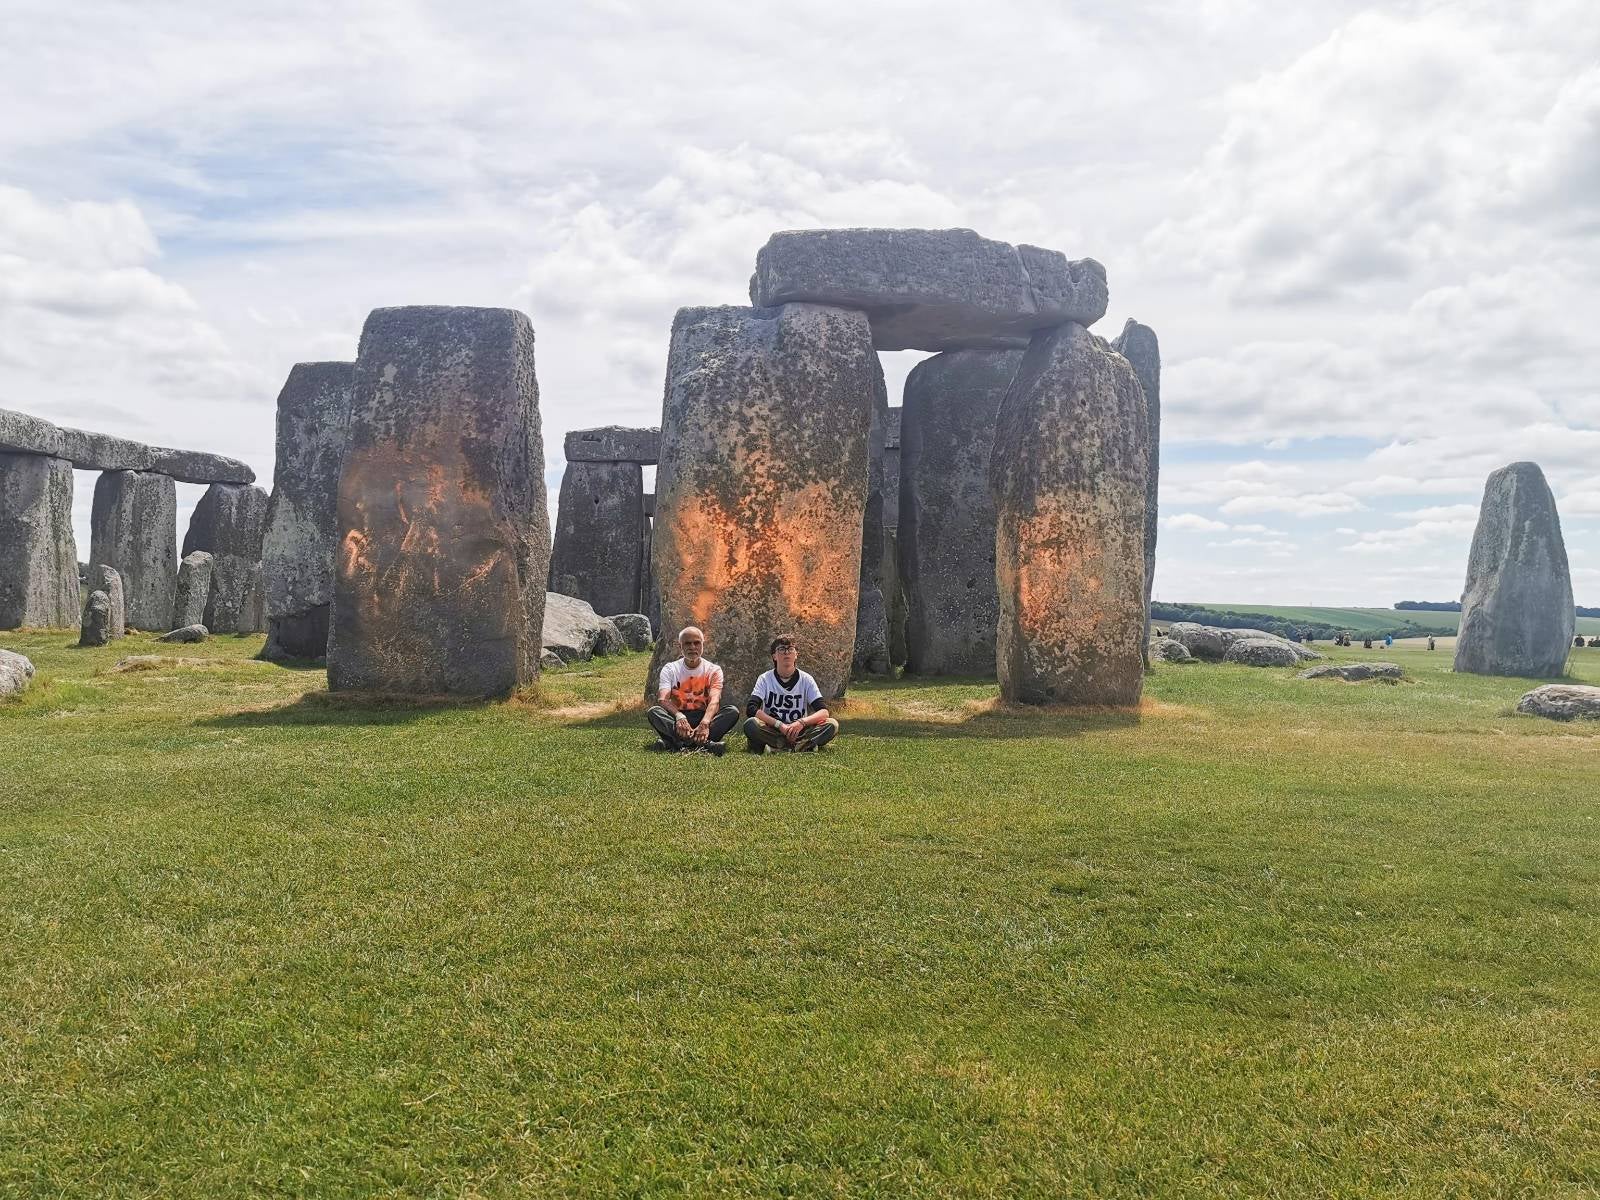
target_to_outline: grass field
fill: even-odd
[[[1415,681],[1397,685],[1297,681],[1290,670],[1162,666],[1139,713],[1000,711],[990,681],[908,681],[853,687],[840,740],[821,755],[680,757],[649,754],[636,703],[645,657],[550,673],[537,700],[426,709],[329,699],[321,674],[251,661],[260,639],[217,639],[150,670],[116,671],[121,656],[159,650],[145,638],[79,651],[60,633],[0,636],[39,666],[34,688],[0,710],[0,1196],[108,1196],[1594,1196],[1600,1182],[1600,725],[1561,726],[1512,713],[1527,681],[1450,675],[1447,654],[1395,649]],[[1600,684],[1598,649],[1574,654],[1573,675]]]
[[[1284,606],[1243,603],[1207,603],[1206,607],[1218,610],[1259,613],[1288,620],[1321,623],[1349,630],[1357,636],[1369,631],[1380,631],[1394,627],[1397,621],[1409,621],[1419,625],[1445,627],[1453,630],[1459,627],[1460,612],[1413,610],[1397,610],[1390,608],[1352,608],[1301,606]],[[1576,632],[1589,636],[1600,636],[1600,618],[1580,616],[1576,618]]]

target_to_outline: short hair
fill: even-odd
[[[798,639],[794,634],[785,633],[779,635],[772,640],[769,646],[769,654],[775,654],[780,648],[798,651]]]
[[[699,635],[702,641],[704,641],[704,632],[697,627],[691,625],[681,629],[678,635],[678,640],[681,642],[685,635],[692,633]]]

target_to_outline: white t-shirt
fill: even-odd
[[[795,676],[786,685],[779,680],[775,670],[769,670],[759,678],[751,695],[768,714],[781,723],[788,724],[808,714],[813,703],[821,699],[821,693],[813,677],[803,670],[797,670]]]
[[[703,711],[708,708],[711,691],[721,691],[724,683],[722,669],[716,664],[704,658],[692,671],[681,658],[664,664],[659,674],[658,691],[667,693],[680,711]]]

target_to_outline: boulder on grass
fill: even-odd
[[[28,658],[16,652],[0,649],[0,698],[12,696],[18,694],[27,688],[34,675],[34,666]]]
[[[112,638],[112,604],[110,596],[105,591],[97,590],[92,592],[85,607],[80,627],[80,647],[91,647],[107,645]]]
[[[617,652],[626,645],[622,635],[613,621],[597,614],[588,603],[578,598],[555,593],[546,593],[543,626],[543,649],[553,651],[563,663],[586,661],[595,656],[606,656]]]
[[[649,618],[641,613],[624,613],[614,615],[607,618],[616,626],[626,647],[633,651],[644,651],[652,648],[654,639]]]
[[[1169,638],[1182,644],[1194,658],[1210,661],[1222,661],[1230,644],[1222,637],[1222,630],[1192,622],[1178,622],[1171,625],[1168,632]]]
[[[174,629],[155,640],[167,643],[196,643],[204,641],[209,635],[208,629],[202,624],[195,623]]]
[[[1154,640],[1149,646],[1149,655],[1152,661],[1158,661],[1176,663],[1191,663],[1197,661],[1183,643],[1171,637],[1161,637]]]
[[[1300,673],[1298,679],[1338,678],[1352,682],[1373,679],[1388,679],[1395,680],[1403,678],[1403,670],[1399,664],[1388,662],[1360,662],[1356,663],[1332,663],[1308,669]]]
[[[1524,694],[1518,702],[1517,712],[1562,721],[1581,719],[1600,720],[1600,687],[1584,685],[1552,684],[1538,687]]]
[[[1230,645],[1224,658],[1224,662],[1260,667],[1292,666],[1298,664],[1300,657],[1293,646],[1285,641],[1262,638],[1236,640]]]

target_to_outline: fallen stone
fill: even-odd
[[[653,465],[658,463],[660,432],[657,428],[631,428],[617,425],[569,431],[564,440],[565,457],[568,463],[586,462],[631,463],[642,465]]]
[[[106,645],[112,640],[111,625],[112,601],[107,592],[96,590],[91,593],[84,610],[80,626],[80,647],[94,647]]]
[[[501,697],[538,678],[550,540],[532,326],[525,315],[508,309],[441,307],[377,308],[367,318],[356,363],[349,440],[339,482],[334,601],[327,658],[330,689]]]
[[[1517,705],[1517,711],[1529,715],[1563,721],[1578,720],[1600,720],[1600,687],[1583,685],[1549,684],[1533,689],[1522,696]]]
[[[205,623],[205,617],[211,594],[214,572],[214,558],[208,551],[192,551],[184,556],[179,565],[171,627],[180,628]]]
[[[35,673],[34,665],[27,657],[12,651],[0,649],[0,699],[19,694],[29,686]]]
[[[983,238],[969,229],[852,229],[775,232],[759,253],[749,295],[758,308],[804,301],[866,312],[878,350],[908,349],[1019,348],[1033,332],[1071,322],[1089,326],[1106,313],[1108,294],[1104,268],[1093,259],[1069,260],[1058,252],[1027,245],[1015,246]]]
[[[160,636],[155,640],[165,643],[194,643],[201,642],[207,639],[209,632],[205,625],[196,623],[174,629],[167,633]]]
[[[252,469],[240,461],[219,455],[158,447],[110,435],[59,427],[43,419],[10,410],[0,410],[0,452],[17,451],[65,459],[78,469],[98,471],[133,471],[162,473],[182,482],[205,484],[216,482],[251,483],[256,478]]]
[[[172,476],[132,471],[107,471],[96,482],[91,519],[91,562],[107,564],[120,573],[123,583],[127,625],[144,630],[169,629],[175,591],[177,563],[176,492]]]
[[[800,639],[802,662],[828,700],[844,695],[851,664],[859,599],[860,553],[868,483],[868,438],[882,372],[864,314],[806,303],[772,308],[685,308],[675,317],[667,370],[652,565],[658,586],[661,632],[645,689],[653,700],[659,665],[676,654],[676,632],[691,623],[705,629],[708,656],[724,668],[727,702],[740,703],[770,662],[768,643],[777,633],[792,633]]]
[[[1168,627],[1168,636],[1184,645],[1195,658],[1210,661],[1223,661],[1230,643],[1224,636],[1222,629],[1191,622],[1175,622]]]
[[[1403,669],[1399,664],[1387,662],[1360,662],[1356,663],[1332,663],[1308,669],[1299,673],[1298,678],[1305,679],[1338,678],[1352,682],[1373,679],[1400,679],[1404,677]]]
[[[1148,468],[1146,502],[1145,548],[1146,574],[1146,615],[1147,623],[1154,576],[1157,538],[1160,425],[1160,361],[1159,342],[1153,330],[1131,318],[1126,321],[1122,332],[1112,343],[1112,347],[1129,361],[1140,383],[1145,399],[1148,424]]]
[[[73,470],[65,459],[22,453],[0,453],[0,628],[40,627],[69,628],[78,620],[80,591],[75,540],[72,523]]]
[[[1144,510],[1148,454],[1143,395],[1130,365],[1081,326],[1073,323],[1035,335],[1018,369],[1000,410],[989,475],[996,508],[996,576],[999,605],[996,656],[1001,696],[1011,702],[1110,705],[1137,704],[1144,681]]]
[[[1297,665],[1301,660],[1293,647],[1285,641],[1274,639],[1246,639],[1235,640],[1228,648],[1224,662],[1259,667],[1268,667]]]
[[[561,659],[554,651],[541,648],[541,670],[564,665]]]
[[[900,426],[901,505],[896,535],[906,614],[906,670],[923,675],[989,675],[995,672],[999,605],[995,567],[996,508],[989,486],[990,460],[1001,407],[1024,356],[1022,351],[962,350],[940,353],[919,363],[907,377]]]
[[[107,594],[110,605],[110,637],[114,640],[126,636],[126,605],[123,585],[119,571],[105,564],[96,563],[89,566],[84,578],[84,585],[91,591],[102,591]]]
[[[648,523],[644,513],[642,471],[637,462],[569,462],[561,482],[550,568],[551,591],[579,597],[599,611],[632,611],[641,601],[644,585],[641,546]]]
[[[1226,648],[1241,640],[1274,641],[1290,648],[1300,661],[1318,660],[1325,656],[1291,640],[1269,631],[1247,628],[1216,627],[1215,631]]]
[[[1150,644],[1149,657],[1154,661],[1177,663],[1192,663],[1197,661],[1184,644],[1172,637],[1160,637]]]
[[[1454,662],[1457,672],[1511,676],[1557,676],[1563,673],[1574,634],[1575,612],[1569,566],[1554,498],[1538,465],[1521,461],[1492,472],[1487,481],[1470,553]]]
[[[625,646],[630,650],[635,652],[648,650],[652,648],[654,640],[651,624],[647,616],[640,613],[623,613],[607,617],[618,630]]]
[[[591,605],[581,599],[552,592],[546,595],[543,624],[543,649],[553,652],[563,663],[586,661],[596,656],[609,656],[624,648],[627,642],[616,624],[595,612]]]

